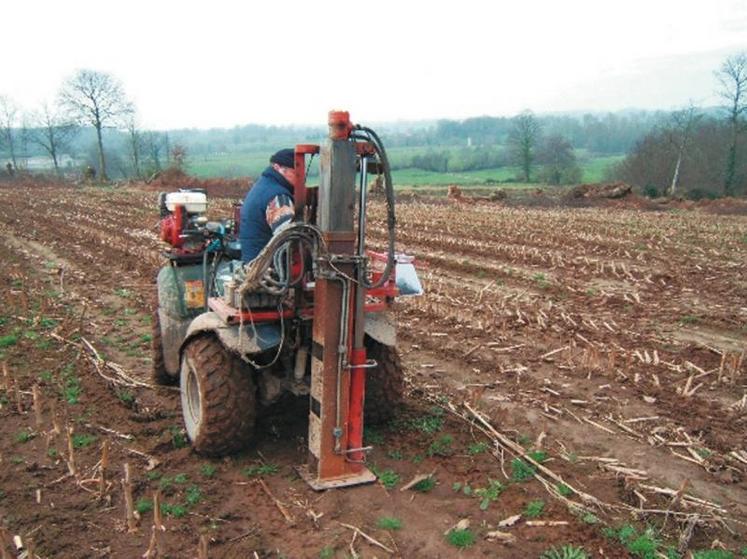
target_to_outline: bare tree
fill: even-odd
[[[65,118],[59,109],[51,108],[46,102],[39,112],[33,114],[32,118],[35,126],[31,133],[31,141],[40,146],[46,151],[52,160],[56,173],[60,173],[59,165],[62,151],[68,148],[70,140],[74,137],[78,130],[77,124]]]
[[[719,94],[726,102],[724,109],[727,113],[727,119],[731,132],[731,139],[728,151],[724,181],[724,195],[729,196],[734,194],[737,164],[737,146],[739,137],[747,128],[744,121],[744,117],[747,110],[747,52],[742,52],[726,59],[716,74],[721,86]]]
[[[674,197],[678,184],[682,162],[685,154],[695,126],[702,116],[698,112],[697,108],[692,104],[685,109],[672,113],[672,126],[669,131],[670,139],[676,150],[677,156],[675,167],[669,189],[669,195]]]
[[[142,132],[138,129],[136,119],[133,112],[129,117],[127,122],[128,140],[129,154],[132,161],[133,172],[136,178],[141,178],[142,174],[141,169],[141,165],[142,153],[145,147],[145,143]]]
[[[18,107],[12,100],[4,96],[0,96],[0,141],[10,156],[13,168],[17,170],[17,123]]]
[[[513,119],[514,123],[508,137],[508,141],[511,159],[513,163],[521,168],[525,182],[531,182],[531,173],[535,157],[535,153],[541,132],[540,126],[531,111],[525,111]]]
[[[544,182],[551,185],[571,184],[580,182],[582,174],[571,143],[561,135],[555,134],[543,139],[537,153],[537,162],[541,164],[540,179]]]
[[[122,125],[127,117],[133,111],[132,106],[126,99],[122,85],[118,80],[109,74],[90,70],[79,70],[76,74],[67,80],[63,85],[59,95],[61,103],[78,122],[89,124],[94,127],[97,135],[99,167],[99,175],[102,180],[107,181],[106,166],[102,135],[103,127]]]

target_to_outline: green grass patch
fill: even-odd
[[[188,445],[188,441],[185,433],[181,427],[177,426],[171,426],[169,430],[171,437],[172,446],[176,449],[184,448]]]
[[[200,471],[201,475],[207,478],[212,478],[216,474],[217,468],[211,464],[207,463],[200,466]]]
[[[0,336],[0,348],[4,348],[12,346],[16,344],[18,340],[17,336],[13,334],[8,334],[10,335]]]
[[[35,434],[28,430],[24,430],[18,432],[15,437],[15,441],[18,443],[24,444],[28,442],[34,438]]]
[[[414,490],[423,493],[427,493],[434,489],[437,484],[436,479],[432,476],[424,479],[415,484],[412,488]]]
[[[380,445],[384,443],[384,436],[377,428],[373,427],[364,427],[364,433],[363,438],[366,444],[376,445]]]
[[[734,559],[734,554],[729,551],[717,549],[713,549],[709,550],[695,551],[693,554],[693,559]],[[744,551],[741,556],[745,556]]]
[[[514,458],[511,463],[511,480],[519,482],[525,482],[534,479],[536,472],[535,466],[519,458]]]
[[[482,510],[487,510],[492,502],[498,499],[505,488],[503,484],[496,480],[489,479],[487,487],[481,488],[475,488],[474,493],[480,500],[479,508]]]
[[[84,448],[89,446],[98,439],[94,435],[83,433],[79,433],[72,436],[72,443],[75,448]]]
[[[242,470],[243,475],[250,478],[255,477],[259,477],[267,475],[274,475],[279,472],[279,468],[276,464],[270,463],[265,463],[261,464],[257,464],[247,467]]]
[[[540,517],[543,513],[545,508],[545,502],[542,500],[535,500],[531,501],[527,504],[523,514],[529,518],[536,518]]]
[[[472,546],[476,541],[476,536],[470,529],[454,529],[449,531],[446,537],[447,542],[451,545],[460,549],[464,549]]]
[[[153,500],[142,498],[136,502],[135,508],[141,515],[152,511],[154,507]]]
[[[331,546],[326,546],[320,550],[319,555],[319,559],[332,559],[335,555],[335,548]]]
[[[180,518],[184,517],[187,513],[187,508],[183,505],[164,503],[160,506],[162,514],[171,517],[176,518]]]
[[[476,442],[478,443],[473,443],[468,446],[467,450],[468,454],[472,456],[476,455],[481,454],[489,450],[490,447],[488,443],[484,442]]]
[[[555,489],[561,496],[566,497],[570,496],[572,493],[572,491],[569,486],[565,485],[567,484],[560,484],[556,485]]]
[[[203,495],[199,487],[195,485],[193,485],[186,489],[185,499],[186,505],[193,506],[197,504],[202,501]]]
[[[381,529],[393,531],[400,530],[403,524],[401,520],[395,517],[388,517],[380,517],[377,521],[377,527]]]
[[[427,455],[430,457],[436,456],[447,457],[451,456],[454,452],[452,446],[454,440],[452,435],[447,434],[438,438],[438,439],[431,443],[427,451]]]
[[[682,325],[693,325],[698,323],[700,319],[700,317],[696,315],[684,315],[679,319],[679,323]]]

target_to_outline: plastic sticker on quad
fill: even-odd
[[[195,280],[191,281],[186,281],[184,285],[185,292],[184,295],[187,308],[197,308],[204,307],[205,303],[204,290],[203,282],[200,280]]]

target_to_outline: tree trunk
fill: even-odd
[[[724,196],[733,196],[736,161],[736,134],[730,146],[727,158],[726,171],[724,185]]]
[[[672,198],[675,194],[678,181],[680,169],[681,164],[683,155],[683,149],[680,149],[677,160],[672,180],[669,191],[669,194]]]
[[[99,177],[102,182],[108,182],[108,177],[106,173],[105,160],[102,137],[102,127],[100,123],[97,123],[96,127],[98,147],[99,159]]]

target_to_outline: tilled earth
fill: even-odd
[[[706,215],[696,211],[641,212],[629,209],[541,209],[413,201],[398,205],[398,250],[416,255],[427,295],[397,303],[401,350],[411,390],[407,405],[391,424],[366,431],[370,463],[382,480],[373,486],[313,493],[292,470],[305,459],[306,410],[304,401],[284,401],[263,413],[256,441],[241,456],[209,460],[192,453],[181,426],[178,390],[151,386],[150,359],[154,279],[161,262],[155,193],[138,190],[0,185],[0,251],[4,305],[0,311],[0,399],[4,436],[0,441],[0,509],[3,541],[9,551],[16,535],[40,557],[141,557],[152,543],[154,493],[159,495],[165,531],[155,533],[161,557],[198,557],[201,542],[209,557],[537,557],[552,547],[576,546],[595,557],[674,557],[713,547],[740,554],[747,543],[747,395],[747,217]],[[384,247],[383,206],[374,202],[370,239],[373,248]],[[136,518],[125,519],[124,464],[128,464]],[[231,199],[210,200],[213,217],[230,215]],[[433,474],[418,490],[400,490],[418,474]],[[465,532],[448,531],[465,519],[470,523]],[[530,453],[541,469],[516,453]],[[102,447],[109,449],[102,469]]]

